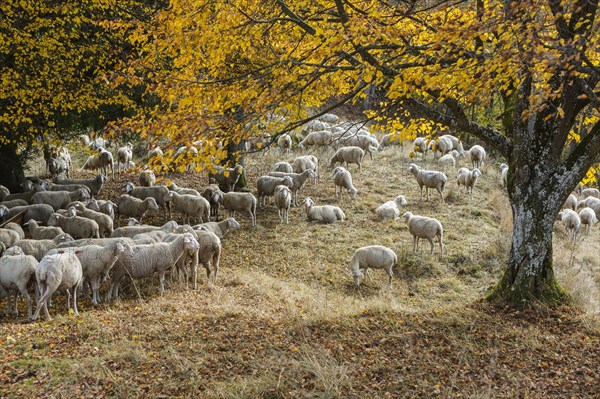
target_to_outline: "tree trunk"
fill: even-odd
[[[9,145],[0,145],[0,185],[3,185],[9,188],[12,193],[21,191],[20,184],[25,181],[24,169],[20,159],[17,155],[16,150],[17,150],[16,145],[11,144]]]
[[[230,167],[234,167],[239,164],[244,168],[244,170],[233,190],[234,191],[248,191],[248,184],[246,174],[245,154],[246,148],[246,141],[241,139],[238,145],[231,141],[227,147],[227,152],[228,156],[227,161]],[[223,190],[223,186],[221,189]]]

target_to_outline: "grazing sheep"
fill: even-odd
[[[478,145],[474,145],[469,151],[470,155],[470,159],[473,165],[473,168],[481,169],[486,158],[486,152],[483,147],[482,147]]]
[[[118,228],[113,231],[111,238],[120,237],[132,237],[138,234],[142,234],[158,230],[161,230],[166,233],[173,233],[178,226],[177,222],[173,221],[170,221],[161,226],[141,225],[132,225]]]
[[[424,137],[417,137],[413,142],[413,153],[420,153],[422,154],[422,158],[425,158],[428,148],[428,144],[430,140],[429,140]]]
[[[88,191],[84,189],[79,189],[73,192],[65,191],[44,191],[35,193],[32,197],[31,204],[46,204],[51,206],[56,211],[59,209],[66,209],[69,204],[74,201],[81,201],[90,199],[90,195]]]
[[[402,146],[403,149],[404,147],[404,143],[406,139],[401,139],[401,135],[398,133],[388,133],[390,134],[385,134],[382,138],[379,144],[377,151],[380,152],[385,148],[391,146]]]
[[[57,226],[62,228],[63,230],[74,238],[100,238],[99,231],[100,230],[97,222],[93,220],[78,216],[68,217],[55,213],[51,215],[48,221],[48,226]]]
[[[47,252],[56,247],[60,244],[74,241],[73,237],[68,234],[62,234],[51,239],[43,239],[39,240],[35,239],[25,239],[17,241],[14,245],[14,247],[19,247],[24,254],[33,256],[37,261],[41,261],[41,260],[47,253]]]
[[[107,176],[108,168],[110,167],[112,173],[112,177],[114,181],[114,162],[112,154],[108,151],[103,148],[101,148],[98,154],[89,156],[88,158],[80,170],[90,170],[101,169],[103,175]]]
[[[354,253],[350,259],[350,266],[351,274],[354,278],[355,283],[358,288],[360,285],[360,279],[363,275],[368,278],[368,268],[383,269],[387,272],[388,276],[389,286],[392,287],[393,268],[397,263],[397,255],[389,248],[379,245],[372,245],[359,248]],[[364,269],[364,274],[362,273],[360,269]]]
[[[39,221],[42,223],[47,224],[47,222],[52,213],[54,213],[54,209],[50,205],[42,204],[36,204],[32,205],[22,206],[17,206],[9,209],[4,206],[0,205],[0,222],[8,220],[23,212],[24,213],[23,220],[24,223],[32,219]]]
[[[322,115],[319,117],[318,118],[319,121],[324,122],[328,124],[334,124],[338,122],[340,118],[335,114],[331,113],[327,113],[323,115]]]
[[[125,192],[130,195],[139,199],[143,200],[149,197],[151,197],[155,199],[157,205],[165,210],[165,215],[167,219],[171,219],[171,207],[170,203],[172,199],[173,195],[170,191],[166,186],[140,187],[137,187],[131,182],[127,182],[125,185]]]
[[[378,216],[379,220],[397,220],[400,215],[400,208],[407,205],[407,201],[403,195],[398,195],[393,201],[389,201],[383,204],[375,210]]]
[[[304,202],[307,216],[307,220],[310,222],[325,223],[326,224],[344,221],[345,217],[344,213],[339,207],[335,206],[326,205],[322,206],[315,206],[313,200],[309,197],[307,197]]]
[[[118,148],[117,153],[117,163],[118,173],[121,174],[121,164],[123,164],[124,170],[125,172],[130,165],[133,156],[132,145],[131,143],[127,143],[127,145],[123,147]]]
[[[52,239],[59,235],[64,234],[64,231],[59,227],[39,226],[37,222],[33,218],[24,224],[27,225],[30,234],[32,239],[41,240],[48,239]]]
[[[111,282],[107,295],[107,301],[118,298],[118,293],[120,284],[123,277],[129,276],[133,279],[138,279],[150,277],[155,273],[158,273],[159,279],[159,288],[161,293],[164,293],[164,280],[166,272],[172,269],[185,251],[199,249],[199,242],[189,233],[184,233],[169,243],[163,243],[136,245],[131,247],[131,252],[122,254],[113,267]]]
[[[304,156],[300,156],[294,159],[292,164],[292,168],[294,173],[301,173],[308,169],[312,169],[316,173],[318,173],[318,158],[313,155],[306,155]]]
[[[306,130],[310,131],[308,132],[323,131],[329,129],[330,127],[329,123],[325,122],[318,119],[314,119],[309,122],[305,125]]]
[[[458,158],[459,154],[456,150],[452,150],[452,151],[444,155],[438,159],[437,163],[441,166],[450,166],[454,167],[456,164],[456,159]]]
[[[281,224],[285,219],[285,223],[288,224],[288,215],[289,211],[292,201],[292,194],[291,190],[288,186],[284,185],[279,185],[275,187],[274,194],[274,201],[276,206],[278,210],[278,215]]]
[[[431,200],[430,199],[428,190],[431,188],[435,188],[440,194],[441,200],[444,204],[443,190],[444,191],[447,180],[447,178],[445,174],[441,172],[424,170],[420,168],[415,164],[411,163],[409,167],[409,171],[412,172],[416,179],[416,180],[420,187],[420,200],[422,200],[422,189],[424,185],[426,188],[427,201]]]
[[[262,207],[266,206],[267,201],[267,197],[273,196],[275,189],[278,185],[284,185],[290,188],[293,184],[292,178],[288,176],[281,177],[267,176],[260,176],[257,180],[257,193],[260,206]]]
[[[594,210],[597,219],[600,219],[600,199],[590,196],[585,199],[578,202],[578,207],[588,207]]]
[[[472,199],[473,197],[472,192],[477,180],[481,175],[481,173],[477,168],[470,171],[466,168],[463,167],[458,170],[457,181],[459,194],[461,185],[465,186],[466,190],[469,195],[469,198]]]
[[[70,207],[68,211],[73,212],[68,216],[79,216],[96,221],[99,227],[99,233],[100,237],[110,237],[110,236],[114,230],[113,223],[113,219],[109,215],[83,207],[78,208],[74,207]]]
[[[503,187],[506,187],[507,185],[507,179],[509,167],[507,164],[503,163],[500,165],[501,179]]]
[[[346,169],[347,169],[349,164],[353,163],[358,165],[358,170],[361,171],[361,164],[364,157],[366,153],[359,147],[351,146],[349,147],[342,147],[337,150],[330,160],[330,166],[333,167],[338,163],[345,163]]]
[[[139,178],[139,182],[141,187],[151,187],[155,185],[156,181],[156,177],[153,171],[148,169],[147,169],[140,173]]]
[[[235,219],[230,217],[231,218],[227,218],[220,222],[211,222],[199,224],[194,226],[194,230],[202,230],[209,231],[217,235],[221,240],[231,230],[235,230],[241,227],[239,223]]]
[[[443,136],[430,141],[428,145],[428,150],[432,150],[435,159],[435,154],[439,151],[442,156],[448,154],[453,148],[452,141],[448,138]]]
[[[177,192],[173,192],[173,206],[184,215],[184,224],[189,224],[191,218],[193,218],[197,221],[204,222],[210,222],[210,203],[203,197],[199,195],[185,194],[178,194]]]
[[[329,131],[324,130],[320,131],[314,131],[308,134],[303,140],[299,142],[298,147],[300,149],[304,149],[305,146],[313,146],[317,147],[326,148],[331,143],[332,139],[332,133]]]
[[[14,312],[18,316],[17,301],[17,292],[26,299],[28,310],[28,317],[32,318],[32,310],[31,299],[28,293],[27,288],[30,282],[35,275],[36,267],[38,263],[34,256],[25,255],[20,249],[16,251],[12,250],[13,255],[4,254],[0,259],[0,287],[6,291],[8,295],[8,313],[11,314],[11,294],[14,294]]]
[[[581,190],[581,195],[584,199],[591,196],[596,198],[600,198],[600,190],[599,190],[595,188],[586,188]]]
[[[225,168],[218,166],[214,166],[215,172],[209,172],[209,184],[211,179],[213,179],[221,186],[225,187],[226,192],[233,191],[235,187],[235,185],[238,181],[244,170],[244,169],[241,165],[237,165],[233,168]]]
[[[459,157],[463,157],[464,157],[465,153],[464,148],[461,141],[456,137],[452,135],[448,134],[446,134],[439,137],[442,138],[446,140],[450,140],[451,144],[451,150],[453,151],[457,151]]]
[[[576,210],[577,208],[578,201],[576,196],[572,194],[571,193],[563,205],[562,209],[569,209]]]
[[[278,162],[273,165],[272,172],[276,172],[291,173],[293,172],[292,166],[288,162],[284,162],[282,161],[283,162]]]
[[[567,234],[572,231],[573,239],[574,241],[581,225],[581,221],[579,216],[576,212],[571,209],[566,209],[557,214],[565,227]]]
[[[103,187],[107,179],[105,175],[99,174],[93,179],[64,179],[55,181],[56,183],[61,184],[81,184],[87,186],[90,190],[91,196],[97,196]]]
[[[219,188],[219,186],[215,184],[211,184],[200,194],[206,199],[207,199],[210,205],[210,211],[211,209],[210,215],[215,217],[218,222],[219,220],[219,213],[220,203],[221,199],[224,194]]]
[[[197,196],[201,196],[199,192],[197,190],[189,188],[186,188],[178,186],[175,182],[171,182],[169,186],[167,186],[170,190],[179,194],[185,194]]]
[[[301,173],[293,173],[273,172],[269,172],[268,175],[271,176],[282,178],[286,176],[290,177],[292,180],[292,184],[290,187],[292,194],[292,203],[295,207],[299,205],[298,196],[299,191],[304,187],[306,181],[309,177],[314,180],[319,176],[312,169],[308,169]]]
[[[373,152],[377,152],[379,145],[379,143],[376,138],[372,137],[369,135],[363,135],[357,134],[351,136],[338,139],[337,144],[338,147],[348,146],[355,146],[361,148],[367,155],[367,152],[372,160],[373,158]]]
[[[287,154],[291,151],[292,145],[292,141],[291,137],[287,134],[282,134],[278,139],[277,143],[280,150],[282,154]]]
[[[252,221],[252,227],[256,227],[256,211],[257,199],[253,194],[249,193],[228,192],[224,194],[221,198],[221,204],[223,207],[231,212],[231,217],[235,217],[235,211],[244,211],[249,213]]]
[[[333,180],[335,187],[335,193],[337,198],[341,198],[341,187],[347,190],[349,197],[353,200],[356,198],[357,190],[353,185],[351,173],[343,167],[339,166],[333,170]]]
[[[598,222],[598,220],[594,211],[594,210],[588,207],[585,207],[578,213],[580,220],[581,225],[585,225],[586,227],[586,234],[589,235],[590,230],[592,225],[593,225]]]
[[[74,314],[78,316],[77,303],[77,291],[80,285],[83,276],[82,271],[82,266],[78,258],[73,253],[57,253],[59,254],[48,255],[43,258],[38,265],[35,273],[40,295],[32,320],[38,320],[40,311],[43,307],[47,320],[51,320],[47,306],[47,301],[56,290],[67,290],[67,304],[69,309],[70,301],[70,291],[72,291],[73,299],[73,306]]]
[[[434,246],[433,239],[437,237],[440,247],[440,253],[442,256],[444,247],[443,242],[443,228],[441,223],[436,219],[422,216],[414,215],[410,212],[406,212],[401,216],[405,220],[409,228],[409,232],[413,237],[413,252],[418,251],[419,238],[425,238],[430,242],[431,248],[431,254],[433,254]]]

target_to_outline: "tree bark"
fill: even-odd
[[[21,191],[20,184],[24,182],[25,179],[24,168],[20,158],[18,156],[16,150],[17,150],[16,145],[11,144],[9,145],[0,145],[0,185],[6,186],[12,193]]]

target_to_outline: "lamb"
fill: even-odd
[[[90,194],[85,189],[79,189],[73,192],[65,191],[44,191],[36,193],[32,196],[32,204],[46,204],[51,206],[56,211],[59,209],[66,209],[68,204],[74,201],[78,201],[90,199]]]
[[[558,214],[564,226],[567,233],[571,230],[573,235],[573,239],[574,241],[581,225],[581,221],[579,216],[576,212],[571,209],[565,209]]]
[[[173,233],[178,226],[177,222],[173,221],[170,221],[161,226],[141,225],[135,225],[116,228],[111,235],[111,238],[118,237],[132,237],[138,234],[141,234],[157,230],[161,230],[167,233]]]
[[[96,221],[99,227],[99,233],[100,237],[106,237],[111,235],[114,230],[113,223],[113,219],[109,215],[83,207],[75,208],[77,207],[70,207],[69,210],[71,212],[70,216],[79,216]]]
[[[155,199],[157,205],[165,210],[166,215],[167,219],[171,219],[171,207],[170,203],[173,197],[173,195],[170,191],[166,186],[140,187],[135,187],[132,182],[128,182],[125,186],[125,192],[130,195],[137,198],[143,200],[149,197],[151,197]]]
[[[90,190],[90,194],[93,196],[97,196],[100,192],[104,185],[107,179],[105,175],[99,174],[93,179],[66,179],[54,181],[59,184],[81,184],[87,186]]]
[[[56,290],[67,290],[67,304],[69,308],[70,301],[70,290],[73,295],[73,306],[74,314],[78,316],[77,303],[77,292],[82,280],[82,266],[78,258],[73,253],[59,253],[45,256],[38,265],[35,272],[40,295],[32,320],[38,320],[40,311],[43,307],[47,320],[51,320],[47,306],[47,301]]]
[[[99,231],[100,229],[98,223],[94,220],[89,219],[77,216],[71,217],[67,217],[54,212],[48,220],[48,226],[56,226],[60,227],[74,238],[92,238],[90,237],[100,238]]]
[[[118,173],[121,173],[121,164],[123,164],[125,172],[129,166],[133,156],[132,147],[132,143],[127,143],[127,146],[121,147],[117,150],[117,161]]]
[[[500,165],[501,179],[503,187],[506,187],[507,185],[507,180],[509,167],[507,164],[503,163]]]
[[[207,199],[210,205],[210,215],[215,217],[218,222],[219,220],[219,213],[220,203],[221,199],[224,194],[219,188],[219,186],[215,184],[211,184],[200,194],[206,199]]]
[[[282,134],[278,139],[277,143],[280,150],[282,154],[287,154],[291,151],[292,145],[292,141],[291,137],[287,134]]]
[[[425,238],[430,242],[431,248],[431,254],[433,254],[434,244],[433,239],[437,237],[440,247],[440,253],[442,256],[444,247],[443,242],[443,228],[441,223],[436,219],[422,216],[414,215],[410,212],[406,212],[401,216],[405,220],[409,228],[409,232],[413,237],[413,252],[418,251],[418,243],[420,238]]]
[[[464,185],[468,194],[470,199],[474,198],[473,197],[472,192],[477,180],[481,175],[480,169],[474,169],[471,171],[464,167],[459,169],[457,177],[457,181],[459,192],[461,185]]]
[[[310,222],[325,223],[326,224],[344,221],[345,217],[344,213],[339,207],[335,206],[326,205],[322,206],[315,206],[313,200],[309,197],[307,197],[304,202],[307,216],[307,220]]]
[[[594,210],[588,207],[584,207],[578,214],[580,219],[581,225],[585,225],[586,227],[586,234],[589,235],[590,230],[593,225],[598,222],[598,220],[594,211]]]
[[[306,170],[311,169],[317,173],[318,173],[318,159],[313,155],[306,155],[295,158],[292,164],[292,168],[294,173],[301,173]]]
[[[231,217],[235,217],[235,211],[245,211],[249,213],[251,218],[252,223],[252,227],[256,227],[256,211],[257,199],[253,194],[249,193],[228,192],[223,195],[221,199],[221,204],[223,207],[231,212]]]
[[[309,146],[324,147],[328,146],[332,140],[332,134],[330,131],[322,130],[320,131],[314,131],[308,134],[303,140],[299,142],[298,147],[300,149],[304,149],[305,146]]]
[[[267,176],[262,176],[257,179],[257,193],[259,202],[262,207],[266,206],[266,201],[268,196],[274,196],[275,187],[279,185],[284,185],[290,188],[293,184],[292,178],[288,176],[281,177]]]
[[[292,165],[291,165],[287,162],[278,162],[273,165],[272,172],[276,172],[291,173],[293,172]]]
[[[273,172],[269,172],[268,175],[281,178],[287,176],[289,176],[292,180],[292,184],[290,187],[293,196],[292,203],[295,207],[299,205],[298,200],[298,194],[300,190],[304,187],[305,183],[308,178],[316,179],[318,176],[311,168],[300,173],[291,173]]]
[[[372,245],[363,247],[356,250],[350,259],[350,266],[351,274],[354,278],[355,283],[357,287],[360,287],[360,279],[363,275],[368,278],[368,268],[383,269],[388,273],[388,282],[390,287],[392,286],[393,268],[397,263],[397,255],[389,248],[379,245]],[[362,273],[360,269],[364,269],[364,274]]]
[[[447,178],[445,174],[441,172],[424,170],[420,168],[415,164],[411,162],[409,169],[415,177],[420,187],[420,200],[422,200],[422,189],[424,185],[426,187],[427,201],[431,200],[430,199],[428,190],[431,188],[435,188],[440,194],[441,202],[444,203],[443,191],[447,182]]]
[[[142,172],[141,172],[139,176],[139,180],[140,186],[145,187],[151,187],[155,185],[156,181],[156,177],[153,171],[149,169],[147,169]]]
[[[18,316],[17,301],[17,291],[26,299],[28,310],[28,317],[32,318],[32,310],[31,299],[28,293],[27,288],[30,282],[35,275],[36,267],[38,263],[34,256],[25,255],[20,249],[16,251],[12,250],[13,255],[4,254],[0,259],[0,288],[4,289],[8,295],[8,313],[11,314],[11,293],[14,293],[14,311]]]
[[[233,168],[225,168],[218,166],[214,166],[215,172],[209,172],[209,183],[212,177],[219,185],[225,187],[226,192],[233,191],[235,187],[235,185],[238,181],[244,170],[244,169],[241,165],[237,165]]]
[[[183,194],[192,195],[200,197],[201,196],[199,192],[197,190],[189,188],[186,188],[178,186],[175,182],[171,182],[169,186],[168,185],[169,190],[170,190],[179,194]]]
[[[88,158],[80,170],[90,170],[101,169],[103,174],[103,175],[107,176],[108,168],[110,167],[112,173],[112,177],[114,181],[114,162],[112,154],[108,151],[103,148],[101,148],[98,154],[89,156]]]
[[[569,209],[576,210],[577,208],[578,201],[576,196],[572,194],[571,193],[563,205],[562,209]]]
[[[157,272],[159,276],[159,288],[161,293],[164,293],[164,280],[166,272],[173,268],[185,251],[199,249],[199,243],[189,232],[181,235],[169,243],[164,243],[137,245],[131,247],[131,253],[126,253],[119,257],[112,270],[112,276],[110,285],[107,296],[109,302],[113,297],[118,299],[118,293],[121,280],[127,275],[134,279],[150,277]]]
[[[586,188],[581,190],[581,195],[584,199],[591,196],[596,198],[600,198],[600,190],[599,190],[595,188]]]
[[[343,167],[339,166],[333,170],[333,180],[335,187],[335,193],[337,198],[341,198],[341,187],[347,190],[349,197],[353,200],[356,198],[357,190],[353,185],[351,173]]]
[[[210,203],[203,197],[199,195],[185,194],[178,194],[177,192],[173,192],[173,206],[184,215],[184,224],[189,224],[191,217],[202,222],[210,222]]]
[[[46,224],[50,216],[55,210],[49,205],[43,204],[35,204],[33,205],[21,206],[17,206],[9,209],[1,204],[0,207],[0,221],[5,221],[11,219],[24,211],[23,221],[24,223],[32,219],[39,221]]]
[[[47,252],[56,247],[60,244],[74,241],[73,237],[68,234],[62,234],[51,239],[44,239],[40,240],[32,239],[25,239],[17,241],[14,245],[14,247],[19,247],[24,254],[33,256],[37,261],[41,261],[41,260],[47,253]]]
[[[15,231],[10,229],[0,228],[0,243],[4,244],[7,248],[12,246],[21,239],[19,235],[20,234]]]
[[[349,164],[353,163],[358,165],[358,170],[361,171],[361,164],[364,157],[365,153],[361,148],[354,146],[346,147],[339,148],[330,160],[330,166],[333,167],[338,163],[345,163],[346,169],[347,169]]]
[[[60,235],[65,233],[60,227],[39,226],[37,222],[33,218],[24,225],[27,225],[30,234],[32,238],[37,240],[52,239]]]
[[[454,167],[456,164],[456,158],[458,158],[459,154],[456,150],[452,150],[452,151],[444,155],[438,159],[437,163],[441,166],[450,166]]]
[[[230,217],[231,218],[227,218],[220,222],[211,222],[199,224],[194,226],[194,230],[202,230],[209,231],[217,235],[221,240],[231,230],[235,230],[241,227],[239,223],[235,219]]]
[[[480,169],[483,165],[484,161],[486,158],[486,153],[483,147],[482,147],[478,145],[474,145],[469,151],[470,155],[470,158],[474,168]]]
[[[13,200],[0,202],[0,205],[4,206],[9,209],[18,206],[26,206],[30,204],[26,201],[21,199],[15,199]]]
[[[376,213],[380,221],[387,220],[397,220],[400,215],[400,208],[407,205],[407,201],[403,195],[398,195],[393,201],[389,201],[383,204],[376,209]]]
[[[285,185],[279,185],[275,187],[274,196],[274,201],[276,206],[278,210],[278,215],[281,224],[285,219],[285,223],[288,224],[288,215],[289,211],[292,201],[292,193],[289,187]]]

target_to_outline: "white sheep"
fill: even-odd
[[[235,211],[245,211],[249,213],[252,221],[252,227],[256,227],[256,213],[257,199],[253,194],[249,193],[232,192],[225,193],[221,198],[221,205],[226,209],[231,212],[231,217],[235,217]]]
[[[464,157],[465,153],[461,140],[454,136],[449,134],[446,134],[439,137],[445,139],[450,140],[450,141],[452,145],[450,150],[457,151],[459,157]]]
[[[288,225],[288,216],[289,210],[291,206],[292,200],[292,194],[291,190],[288,186],[284,185],[279,185],[275,188],[274,195],[274,200],[276,208],[277,206],[280,223],[284,222]]]
[[[116,204],[109,200],[94,200],[87,201],[85,207],[92,210],[103,213],[109,216],[114,220],[115,218],[115,211],[118,209]],[[77,205],[74,206],[78,209],[80,208]]]
[[[442,203],[444,203],[443,191],[447,182],[447,178],[445,174],[441,172],[437,171],[432,171],[424,170],[419,167],[415,164],[411,163],[409,167],[409,171],[413,173],[420,188],[420,200],[422,200],[422,189],[424,185],[426,189],[427,200],[430,201],[429,192],[429,188],[435,188],[439,192],[441,199]]]
[[[307,169],[301,173],[294,173],[272,172],[267,173],[269,176],[280,177],[282,178],[286,176],[290,177],[292,180],[292,184],[290,187],[292,194],[292,203],[295,207],[299,205],[298,197],[299,191],[303,189],[308,178],[312,178],[313,182],[318,176],[316,172],[311,169]]]
[[[307,197],[304,202],[307,216],[307,221],[311,222],[324,223],[326,224],[344,221],[345,215],[343,211],[338,207],[329,205],[317,206],[314,205],[314,201],[309,197]]]
[[[50,226],[39,226],[37,222],[33,218],[24,224],[28,227],[31,238],[39,240],[44,239],[52,239],[59,235],[64,234],[64,231],[60,227]]]
[[[260,176],[257,180],[257,193],[259,204],[262,207],[266,206],[267,202],[267,197],[270,197],[274,195],[275,188],[279,185],[284,185],[290,188],[293,184],[292,178],[288,176],[281,177],[267,176]]]
[[[581,190],[581,195],[584,199],[591,196],[596,198],[600,198],[600,190],[599,190],[595,188],[586,188]]]
[[[6,247],[10,247],[14,245],[15,243],[21,239],[18,233],[13,230],[10,229],[0,228],[0,243],[3,243]]]
[[[73,297],[73,310],[75,315],[78,315],[77,304],[77,291],[81,283],[83,277],[81,264],[78,258],[74,254],[66,252],[51,255],[47,255],[41,260],[36,269],[36,278],[40,295],[37,304],[35,312],[32,319],[37,321],[40,312],[43,307],[47,320],[51,319],[47,308],[49,299],[54,292],[58,290],[67,290],[67,304],[69,309],[71,292]]]
[[[209,202],[210,206],[210,215],[215,217],[218,222],[219,220],[219,215],[220,203],[221,199],[224,194],[219,188],[219,186],[215,184],[211,184],[200,194]]]
[[[281,161],[283,162],[278,162],[273,165],[272,172],[276,172],[291,173],[293,172],[292,165],[291,165],[287,162]]]
[[[165,215],[167,219],[171,219],[171,207],[170,203],[172,199],[173,195],[170,191],[166,186],[141,187],[137,187],[131,182],[127,182],[125,185],[125,192],[130,195],[139,199],[143,200],[149,197],[151,197],[155,199],[157,205],[165,210]]]
[[[338,122],[340,118],[339,117],[338,115],[331,113],[327,113],[325,114],[324,114],[319,117],[318,118],[319,121],[324,122],[328,124],[334,124]]]
[[[447,137],[442,136],[430,141],[428,145],[428,150],[432,150],[435,159],[435,154],[439,151],[442,156],[447,154],[453,150],[453,145],[451,139]]]
[[[332,139],[332,134],[330,131],[323,130],[319,131],[314,131],[308,134],[303,140],[299,142],[298,147],[300,149],[304,149],[305,146],[313,146],[318,147],[325,148],[331,143]]]
[[[139,178],[139,182],[141,187],[150,187],[155,185],[156,181],[156,177],[153,171],[149,169],[147,169],[140,173]]]
[[[431,254],[433,254],[434,246],[433,239],[437,237],[440,247],[440,253],[442,256],[444,247],[443,242],[443,228],[441,223],[436,219],[422,216],[414,215],[410,212],[406,212],[401,216],[405,220],[409,228],[409,232],[413,237],[413,252],[418,251],[419,238],[425,238],[430,242],[431,248]]]
[[[578,201],[576,196],[572,194],[571,193],[563,205],[562,209],[569,209],[576,210],[577,208]]]
[[[198,196],[191,194],[180,194],[176,192],[173,192],[173,206],[183,214],[184,218],[184,224],[189,224],[191,217],[202,222],[210,222],[210,204],[208,200],[198,194]]]
[[[558,214],[562,222],[565,227],[567,234],[572,231],[573,239],[574,241],[581,225],[581,221],[579,215],[574,210],[570,209],[565,209]]]
[[[294,159],[292,163],[292,168],[294,173],[301,173],[306,170],[311,169],[317,173],[318,173],[318,160],[316,156],[312,155],[303,155],[305,156],[300,156]]]
[[[306,130],[310,132],[319,131],[323,131],[329,129],[330,127],[329,123],[322,121],[318,119],[314,119],[309,122],[305,125]]]
[[[161,226],[143,225],[130,225],[118,228],[113,231],[111,238],[120,237],[133,237],[138,234],[142,234],[158,230],[162,230],[166,234],[173,233],[178,226],[177,222],[173,221],[169,221]]]
[[[380,221],[387,220],[397,220],[400,215],[400,208],[407,205],[407,201],[403,195],[399,195],[392,201],[388,201],[383,204],[376,209],[376,213]]]
[[[423,158],[425,157],[428,149],[428,145],[430,141],[424,137],[417,137],[413,142],[413,153],[421,153]]]
[[[330,166],[333,167],[338,163],[345,163],[346,169],[347,169],[349,164],[353,163],[358,165],[358,170],[361,171],[361,164],[364,157],[365,153],[361,148],[354,146],[348,147],[342,147],[337,150],[330,160]]]
[[[131,247],[131,252],[126,252],[119,257],[112,270],[111,283],[107,295],[107,301],[118,298],[118,293],[120,284],[123,277],[128,276],[134,279],[138,279],[150,277],[155,273],[158,273],[160,293],[164,293],[164,281],[166,272],[174,268],[177,261],[183,254],[186,250],[195,250],[199,249],[199,242],[189,233],[185,233],[176,238],[175,240],[169,243],[163,243],[136,245]]]
[[[69,203],[76,201],[81,201],[90,199],[90,195],[88,191],[83,189],[79,189],[73,192],[65,191],[41,191],[36,193],[32,196],[31,203],[34,204],[46,204],[51,206],[56,211],[59,209],[66,209]]]
[[[341,198],[341,189],[343,188],[347,191],[350,198],[354,200],[356,198],[357,190],[353,185],[351,173],[346,169],[340,166],[333,169],[333,180],[335,187],[335,193],[337,198]]]
[[[10,209],[14,207],[21,206],[27,206],[28,204],[28,202],[24,200],[20,199],[15,199],[13,200],[0,202],[1,207],[2,206],[4,206],[9,209]]]
[[[586,234],[589,235],[590,230],[593,225],[598,222],[598,220],[594,211],[594,210],[588,207],[585,207],[578,213],[580,220],[581,225],[585,225],[586,227]]]
[[[18,316],[17,303],[17,292],[21,294],[26,299],[28,310],[28,317],[32,318],[32,310],[31,299],[27,290],[29,283],[35,275],[35,272],[38,261],[32,256],[26,255],[19,249],[15,251],[13,248],[12,255],[6,254],[0,258],[0,287],[6,291],[8,295],[8,312],[11,313],[11,294],[14,293],[14,311]]]
[[[472,192],[477,180],[481,175],[480,169],[474,169],[470,171],[466,168],[463,167],[458,170],[457,179],[458,188],[458,192],[460,192],[461,185],[465,187],[467,194],[469,194],[469,198],[472,199],[473,197]]]
[[[99,233],[100,237],[109,237],[112,233],[114,229],[113,220],[109,215],[83,207],[69,207],[70,216],[79,216],[96,221],[99,227]]]
[[[118,213],[127,217],[131,217],[135,218],[141,222],[144,216],[148,210],[159,210],[160,208],[156,201],[153,197],[149,197],[142,200],[139,199],[127,194],[122,194],[117,200]]]
[[[282,134],[278,139],[277,143],[280,150],[282,154],[287,154],[291,151],[292,145],[292,141],[291,137],[287,134]]]
[[[17,241],[14,245],[14,247],[19,247],[24,254],[33,256],[37,261],[41,261],[41,260],[47,253],[47,252],[61,244],[70,242],[74,241],[73,237],[66,233],[55,237],[52,239],[43,239],[39,240],[33,239],[25,239]]]
[[[486,158],[486,152],[484,148],[482,146],[478,145],[473,145],[469,151],[470,157],[470,159],[473,165],[473,168],[481,169],[481,167],[483,167],[484,162]]]
[[[505,187],[507,186],[507,182],[509,166],[507,164],[503,163],[500,165],[501,179],[503,187]]]
[[[368,278],[368,268],[383,269],[387,272],[388,276],[389,285],[391,288],[393,275],[393,268],[397,263],[397,255],[389,248],[379,245],[364,246],[356,250],[350,259],[350,270],[355,282],[356,286],[360,287],[360,279],[363,275]],[[364,274],[360,270],[364,269]]]
[[[67,217],[57,213],[51,215],[48,221],[48,226],[57,226],[74,238],[92,238],[90,237],[100,238],[99,231],[99,226],[96,221],[82,217],[77,216],[71,217]]]
[[[56,180],[55,182],[59,184],[81,184],[87,186],[90,190],[91,196],[97,196],[103,187],[107,179],[105,175],[99,174],[93,179],[68,179]]]
[[[388,133],[390,134],[386,134],[381,138],[377,151],[379,152],[383,150],[385,148],[389,146],[400,146],[404,149],[404,143],[407,139],[401,139],[401,135],[398,133]]]
[[[198,196],[202,195],[196,190],[191,188],[187,188],[178,186],[175,182],[171,182],[168,186],[169,190],[173,191],[179,194],[185,194]]]
[[[212,284],[216,284],[220,261],[220,257],[222,248],[220,238],[215,234],[209,231],[197,231],[197,239],[199,246],[197,253],[198,260],[192,263],[192,276],[194,287],[194,289],[197,289],[197,264],[201,263],[204,267],[207,273],[207,283],[212,280]],[[213,270],[211,272],[211,262]],[[187,280],[187,273],[186,275],[186,282]]]
[[[229,231],[238,229],[242,226],[233,218],[226,218],[219,222],[211,222],[199,224],[194,226],[194,230],[202,230],[209,231],[217,235],[221,240]]]
[[[234,190],[236,184],[243,173],[244,169],[241,165],[237,165],[233,168],[225,168],[218,166],[214,166],[214,172],[209,172],[209,184],[211,179],[214,179],[220,186],[224,186],[228,192]]]
[[[101,148],[98,154],[89,156],[88,158],[80,170],[90,170],[101,169],[103,175],[107,176],[108,168],[110,168],[112,173],[112,177],[114,181],[114,162],[112,154],[108,151],[103,148]]]
[[[19,237],[19,239],[23,239],[25,238],[25,234],[23,228],[19,224],[12,222],[8,223],[7,222],[4,226],[4,230],[5,229],[11,230],[17,233]]]
[[[122,163],[125,171],[126,171],[130,165],[133,156],[132,145],[131,143],[127,143],[127,146],[121,147],[117,150],[117,163],[118,173],[121,173],[121,165]]]
[[[597,219],[600,219],[600,199],[590,196],[585,199],[578,202],[578,207],[588,207],[592,209],[595,213]]]
[[[147,155],[147,159],[149,160],[155,157],[161,158],[164,154],[161,148],[157,146],[153,149],[148,151]]]
[[[437,162],[440,166],[450,166],[454,167],[456,164],[456,160],[459,156],[459,155],[458,151],[454,150],[453,150],[439,158]]]

